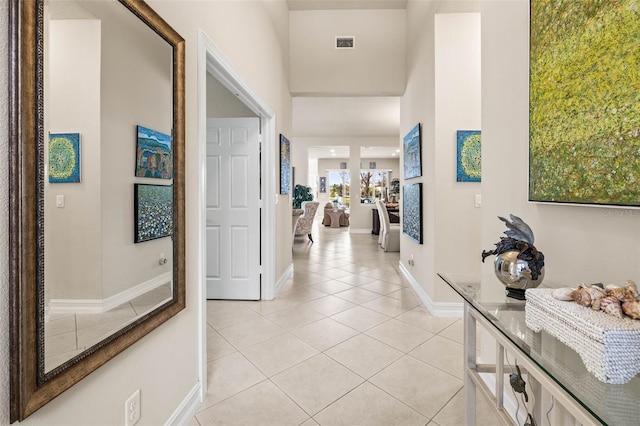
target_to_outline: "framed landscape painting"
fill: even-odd
[[[134,184],[134,242],[138,243],[164,237],[171,236],[173,229],[173,185]]]
[[[477,130],[457,130],[456,135],[457,156],[456,179],[459,182],[481,182],[481,132]]]
[[[421,160],[421,139],[420,122],[403,138],[404,179],[409,179],[421,176],[422,175]]]
[[[402,200],[403,204],[403,216],[402,221],[403,233],[421,245],[423,242],[422,214],[422,183],[415,183],[413,184],[405,185],[403,188],[403,196]]]
[[[138,125],[137,130],[136,168],[135,176],[140,177],[144,177],[166,179],[173,179],[172,145],[171,136],[142,126]]]
[[[289,194],[291,186],[291,165],[290,142],[284,135],[280,134],[280,194]]]
[[[80,133],[50,133],[49,138],[48,152],[49,162],[48,172],[50,183],[77,183],[81,182],[81,163],[80,140]]]
[[[637,0],[551,2],[539,0],[530,0],[530,46],[529,201],[606,205],[640,206],[640,168],[638,164],[640,149],[640,28]]]

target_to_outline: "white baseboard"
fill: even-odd
[[[51,299],[48,306],[48,314],[68,314],[91,313],[101,313],[106,312],[129,301],[165,284],[171,284],[172,280],[172,272],[167,272],[124,291],[104,299]]]
[[[201,384],[199,381],[191,390],[172,414],[165,424],[165,426],[180,426],[187,425],[196,413],[201,403],[200,392]]]
[[[358,229],[350,228],[349,231],[349,233],[354,234],[371,234],[371,230],[370,228],[364,229]]]
[[[270,299],[264,299],[267,300],[272,300],[277,295],[279,291],[293,275],[294,268],[293,263],[292,263],[277,281],[275,285],[273,297]]]
[[[462,317],[463,313],[463,304],[455,302],[434,302],[428,294],[406,268],[402,262],[399,262],[399,269],[408,281],[424,305],[432,315],[440,317]]]

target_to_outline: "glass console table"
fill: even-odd
[[[533,394],[534,407],[529,410],[535,420],[535,426],[568,424],[566,418],[567,412],[576,424],[589,425],[602,424],[616,426],[640,424],[640,374],[624,385],[605,384],[589,373],[577,353],[545,332],[535,333],[525,325],[525,302],[506,297],[504,286],[496,279],[482,284],[479,276],[456,274],[438,274],[464,301],[465,407],[466,425],[475,426],[475,404],[476,392],[480,393],[490,401],[505,424],[523,424],[526,420],[514,420],[505,409],[505,394],[513,400],[522,398],[521,394],[516,394],[512,391],[508,378],[509,374],[515,372],[515,367],[507,361],[516,361],[527,383],[526,387],[530,400]],[[476,339],[477,326],[481,327],[496,340],[495,364],[479,364],[476,350]],[[487,373],[494,376],[495,389],[490,389],[483,378]],[[559,287],[553,284],[543,283],[544,287]],[[562,419],[554,410],[562,411]],[[520,415],[524,408],[520,406]]]

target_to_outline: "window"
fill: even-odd
[[[349,170],[329,170],[329,194],[330,200],[344,206],[349,207],[350,205],[350,174]]]
[[[373,203],[378,199],[386,199],[388,186],[389,171],[379,170],[361,170],[360,175],[360,193],[361,203]]]

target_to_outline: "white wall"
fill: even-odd
[[[51,299],[99,299],[103,298],[102,283],[102,233],[101,220],[100,89],[101,21],[96,19],[49,20],[48,33],[46,78],[45,93],[45,146],[48,146],[48,133],[79,133],[81,152],[81,183],[49,183],[45,176],[45,259],[46,303]],[[55,207],[57,195],[64,196],[64,208]]]
[[[481,119],[480,50],[480,19],[477,14],[463,13],[477,10],[475,2],[445,2],[438,4],[430,2],[409,2],[407,12],[407,42],[408,72],[407,89],[401,103],[401,137],[407,134],[418,122],[422,124],[422,162],[423,176],[406,181],[401,178],[401,185],[422,181],[423,199],[423,242],[422,246],[402,234],[400,261],[435,304],[436,312],[440,303],[459,302],[459,298],[436,276],[438,272],[480,272],[480,229],[481,211],[474,207],[474,196],[480,192],[485,183],[456,183],[456,130],[480,130]],[[412,257],[419,260],[412,266],[407,262]]]
[[[257,115],[248,108],[233,94],[212,75],[208,73],[206,78],[207,94],[207,101],[206,112],[208,118],[225,118],[248,117],[254,117]]]
[[[483,184],[476,182],[456,182],[457,155],[456,130],[481,130],[481,72],[480,13],[437,13],[435,17],[435,143],[436,211],[434,235],[437,247],[435,257],[436,272],[480,273],[480,253],[478,249],[481,236],[481,209],[475,207],[475,194],[481,194]],[[446,286],[435,285],[435,299],[439,301],[460,301]]]
[[[153,31],[121,7],[115,9],[121,13],[101,12],[103,37],[102,49],[101,146],[102,171],[101,180],[102,184],[101,203],[102,214],[103,294],[105,298],[125,291],[137,285],[144,283],[172,270],[172,238],[166,237],[134,244],[134,183],[169,185],[173,180],[135,177],[137,124],[170,135],[172,130],[172,48]],[[167,264],[159,265],[158,260],[162,253],[168,260]]]
[[[186,309],[31,416],[22,425],[80,425],[93,424],[112,425],[124,423],[123,402],[137,389],[141,389],[141,426],[164,424],[198,381],[199,280],[197,262],[198,245],[196,200],[197,158],[197,29],[202,27],[255,90],[270,104],[277,114],[276,133],[290,133],[290,99],[287,89],[287,45],[288,11],[284,2],[209,2],[153,1],[149,4],[186,38],[186,168],[187,206]],[[278,253],[278,273],[282,273],[291,263],[291,213],[285,197],[280,197],[278,207]],[[9,284],[7,262],[0,262],[0,335],[9,336],[8,314]],[[0,157],[7,158],[8,136],[7,132],[6,91],[0,91]],[[8,380],[1,380],[0,385],[0,424],[8,424],[9,399]],[[8,338],[0,339],[0,376],[7,378],[10,372]],[[6,37],[0,37],[0,85],[7,87],[7,56]],[[0,166],[0,202],[7,207],[7,166],[3,161]],[[8,234],[0,231],[0,258],[6,259],[8,255]],[[0,2],[0,27],[6,28],[7,2]],[[7,208],[0,210],[0,227],[8,228]]]
[[[306,10],[290,12],[290,50],[291,54],[290,73],[290,88],[292,93],[297,94],[309,93],[402,95],[405,85],[405,10]],[[335,49],[335,36],[355,36],[355,49]]]

